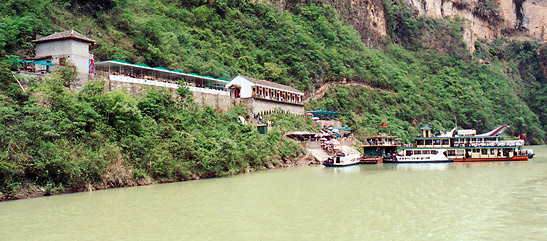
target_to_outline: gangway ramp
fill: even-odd
[[[322,162],[326,160],[329,156],[323,149],[307,149],[317,161]]]

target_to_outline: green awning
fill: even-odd
[[[28,60],[24,60],[16,58],[12,59],[9,59],[9,61],[20,63],[32,63],[40,65],[49,66],[53,66],[56,64],[50,63],[52,62],[42,61]]]
[[[121,63],[130,64],[129,62],[123,60],[115,59],[116,60],[111,60],[109,61],[117,62]]]
[[[135,65],[143,67],[148,67],[149,68],[151,67],[143,63],[135,63],[137,64],[133,64]]]
[[[43,61],[35,61],[34,63],[39,65],[52,66],[55,64],[49,62]]]
[[[334,111],[320,110],[315,110],[313,111],[307,111],[305,112],[313,114],[328,115],[338,115],[338,112]]]

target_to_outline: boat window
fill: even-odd
[[[480,149],[473,149],[472,152],[475,153],[479,153]]]
[[[494,149],[490,149],[490,155],[494,155],[495,151]]]
[[[425,150],[421,153],[424,154],[430,154],[430,151],[429,150]]]
[[[455,150],[448,150],[447,153],[448,156],[455,156]]]
[[[411,156],[412,155],[412,151],[411,150],[407,150],[405,156]]]
[[[433,144],[436,145],[440,145],[441,144],[441,140],[439,139],[435,139],[434,141],[433,139]]]
[[[447,139],[443,139],[442,141],[442,145],[449,145],[449,140]]]
[[[425,145],[432,145],[432,140],[425,140]]]
[[[487,155],[488,154],[487,149],[481,149],[481,154],[483,155]]]
[[[421,150],[415,150],[414,153],[416,155],[420,155],[421,154]]]
[[[432,149],[431,154],[436,155],[438,152],[439,151],[433,150]]]
[[[416,145],[420,146],[418,145],[424,145],[424,140],[416,140]]]
[[[457,150],[457,155],[459,156],[463,156],[465,153],[465,151],[463,150]]]

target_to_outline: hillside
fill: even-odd
[[[475,42],[475,53],[470,53],[463,34],[466,20],[461,18],[427,18],[419,15],[403,0],[372,1],[374,8],[363,6],[354,12],[347,10],[348,1],[271,1],[284,6],[248,1],[204,1],[103,0],[99,1],[9,0],[0,3],[0,56],[3,60],[18,56],[33,56],[32,38],[66,29],[74,29],[96,40],[97,44],[91,50],[97,60],[116,59],[230,79],[239,74],[287,84],[310,93],[326,83],[359,83],[354,85],[334,85],[321,97],[307,104],[307,108],[336,110],[342,114],[341,120],[362,135],[386,131],[401,136],[406,142],[418,134],[417,128],[427,123],[441,130],[451,129],[456,122],[461,127],[487,131],[501,124],[510,124],[509,135],[527,134],[528,143],[543,143],[546,137],[547,49],[540,42],[499,39]],[[4,185],[0,192],[11,193],[21,189],[21,183],[34,183],[51,191],[68,189],[81,190],[86,186],[132,185],[139,182],[166,181],[234,174],[250,168],[257,169],[295,159],[299,153],[293,142],[285,141],[277,131],[264,138],[246,127],[237,124],[237,115],[246,113],[242,108],[221,115],[209,109],[189,108],[178,105],[160,92],[152,92],[139,99],[121,92],[103,93],[93,83],[80,93],[62,91],[63,73],[58,73],[44,83],[35,83],[32,94],[21,93],[7,70],[14,67],[12,62],[2,60],[0,106],[2,113],[1,145],[8,148],[0,154],[0,170]],[[384,20],[385,35],[366,36],[368,27],[355,29],[344,13],[363,17],[360,22]],[[310,122],[279,116],[291,128],[310,128]],[[387,121],[386,130],[379,126]]]

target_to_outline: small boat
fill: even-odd
[[[352,151],[349,147],[345,146],[341,146],[340,150],[323,162],[322,164],[327,167],[335,167],[348,166],[358,164],[360,163],[361,156],[360,153]]]
[[[522,152],[523,154],[527,155],[529,159],[532,159],[534,157],[535,153],[534,154],[533,149],[523,149]]]
[[[452,162],[453,160],[446,157],[445,152],[446,154],[446,149],[425,150],[419,149],[421,150],[408,150],[401,152],[392,159],[387,159],[383,161],[386,163],[423,163],[446,162]]]

